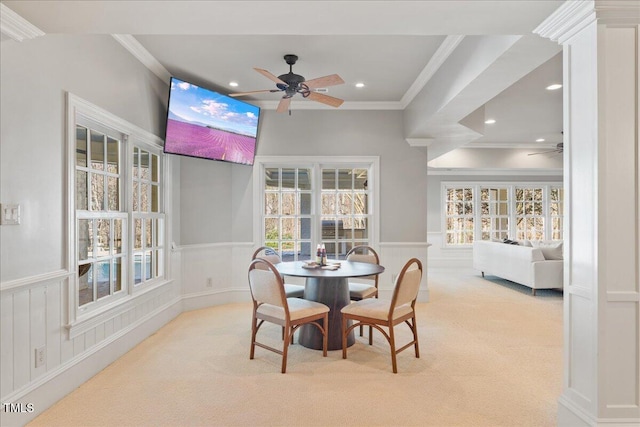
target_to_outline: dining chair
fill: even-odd
[[[357,301],[368,298],[378,298],[378,275],[374,275],[358,278],[359,280],[364,279],[369,283],[356,282],[348,281],[350,300]],[[347,253],[346,257],[347,261],[362,262],[375,264],[379,264],[379,257],[377,253],[372,247],[365,245],[358,245],[350,249]],[[369,326],[369,343],[372,344],[372,328]],[[362,338],[363,335],[363,328],[361,324],[359,329],[359,333]]]
[[[262,246],[255,251],[252,256],[252,260],[258,258],[267,259],[270,263],[275,264],[282,262],[280,255],[272,248],[267,246]],[[300,285],[288,284],[284,284],[286,296],[289,298],[303,298],[304,294],[304,286]]]
[[[396,280],[391,301],[370,298],[354,302],[346,306],[341,310],[342,316],[342,337],[343,359],[347,359],[347,336],[356,326],[367,325],[380,331],[386,339],[390,345],[393,373],[397,373],[396,354],[414,345],[416,358],[419,358],[419,348],[415,310],[415,305],[422,276],[422,264],[417,258],[412,258],[405,264]],[[407,344],[397,349],[394,327],[404,322],[408,325],[413,335],[413,340]],[[352,325],[348,326],[349,320],[353,321]],[[371,336],[368,344],[372,344]],[[388,328],[387,333],[383,327]]]
[[[287,298],[284,289],[284,283],[281,276],[274,265],[266,259],[257,258],[250,263],[248,276],[253,303],[250,360],[254,359],[255,347],[257,346],[282,355],[282,363],[281,372],[286,373],[287,355],[290,342],[296,330],[303,324],[315,325],[323,334],[323,356],[327,357],[327,332],[329,307],[320,303],[299,298]],[[282,350],[278,349],[257,341],[257,334],[264,321],[282,326],[285,331]]]

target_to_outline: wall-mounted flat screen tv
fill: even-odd
[[[164,152],[167,153],[248,165],[253,165],[255,153],[260,112],[260,108],[182,80],[172,77],[170,84]]]

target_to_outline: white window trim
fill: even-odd
[[[308,167],[314,170],[314,177],[319,176],[319,168],[323,166],[341,168],[370,168],[370,173],[368,177],[368,184],[371,189],[372,200],[371,209],[371,226],[369,239],[369,245],[375,248],[379,247],[380,213],[379,156],[256,156],[254,161],[253,180],[253,204],[254,208],[253,237],[254,246],[260,245],[263,240],[264,228],[262,217],[264,210],[264,196],[263,192],[265,171],[266,167]],[[311,215],[313,227],[312,232],[312,241],[319,242],[321,224],[317,220],[320,215],[318,211],[313,211]],[[314,202],[315,210],[321,205],[319,201],[320,191],[313,196],[319,198]],[[314,181],[314,192],[319,189],[321,183]]]
[[[66,325],[70,339],[94,327],[97,319],[115,316],[119,313],[131,308],[132,302],[152,289],[171,282],[171,276],[169,259],[171,235],[170,219],[170,181],[169,156],[161,155],[162,179],[162,204],[165,217],[164,226],[165,245],[164,256],[165,269],[163,278],[134,287],[129,275],[123,287],[127,290],[125,295],[96,306],[90,310],[84,310],[77,306],[77,268],[76,245],[75,204],[75,133],[77,116],[123,133],[128,142],[124,147],[122,168],[130,168],[127,151],[134,144],[156,153],[162,154],[163,140],[157,136],[124,120],[101,108],[67,91],[66,98],[66,160],[67,216],[66,220],[67,234],[66,267],[69,279],[66,295],[67,302]],[[127,179],[122,192],[122,202],[127,212],[131,212],[132,204],[130,197],[130,179]],[[127,250],[131,252],[131,235],[129,239]],[[131,262],[131,253],[127,259]]]
[[[544,188],[545,224],[551,224],[552,216],[549,211],[550,201],[549,197],[551,188],[563,188],[563,182],[525,182],[503,181],[474,182],[464,181],[443,181],[441,184],[441,192],[440,196],[441,204],[441,227],[442,233],[441,248],[449,250],[472,248],[473,244],[461,245],[450,245],[446,243],[446,205],[447,199],[446,194],[446,190],[453,187],[460,188],[465,187],[472,188],[473,192],[474,208],[474,241],[481,240],[482,232],[481,227],[476,226],[481,223],[481,214],[478,208],[480,201],[480,187],[498,187],[507,188],[509,193],[509,199],[508,203],[509,213],[509,238],[513,238],[516,232],[515,193],[515,188]],[[545,226],[545,239],[551,239],[552,232],[550,227]],[[563,205],[567,202],[563,200]]]

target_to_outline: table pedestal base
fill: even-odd
[[[342,337],[341,326],[342,318],[341,309],[350,303],[349,291],[347,278],[337,278],[325,277],[321,278],[309,277],[306,281],[304,294],[304,298],[310,300],[322,303],[326,305],[330,308],[329,316],[328,337],[328,350],[342,350]],[[322,335],[318,329],[312,325],[303,325],[299,330],[299,336],[298,340],[300,344],[308,348],[317,349],[322,350]],[[347,338],[347,346],[352,346],[355,342],[355,336],[352,330]]]

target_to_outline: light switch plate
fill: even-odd
[[[20,225],[20,204],[0,204],[0,224],[5,225]]]

